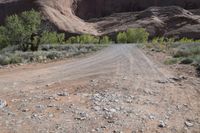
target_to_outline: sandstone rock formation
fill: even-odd
[[[200,0],[0,0],[0,23],[2,23],[6,16],[15,13],[19,13],[23,11],[32,9],[33,8],[41,11],[44,15],[46,19],[56,26],[59,30],[64,31],[67,33],[81,34],[84,33],[96,35],[115,34],[116,32],[125,30],[130,27],[145,27],[149,31],[151,36],[156,36],[161,35],[168,36],[183,37],[183,36],[195,38],[200,38],[200,12],[198,8],[200,8]]]

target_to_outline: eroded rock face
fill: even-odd
[[[186,9],[195,9],[199,7],[200,7],[200,1],[198,0],[79,0],[77,3],[76,15],[80,17],[81,18],[86,19],[98,17],[102,17],[107,16],[113,13],[126,12],[130,12],[141,11],[153,6],[161,6],[159,7],[166,6],[179,6]]]
[[[15,13],[19,13],[23,11],[29,10],[33,8],[42,12],[46,19],[55,25],[58,29],[67,33],[80,34],[87,34],[100,35],[109,34],[111,35],[116,33],[116,32],[125,30],[131,27],[144,27],[149,31],[151,36],[168,36],[183,37],[183,36],[195,38],[200,38],[199,34],[200,32],[200,18],[199,14],[200,2],[199,0],[0,0],[0,23],[3,22],[6,16]],[[177,6],[170,6],[175,5]],[[161,7],[154,7],[159,6]]]
[[[115,35],[118,31],[123,31],[129,28],[142,27],[146,28],[148,32],[149,32],[151,37],[158,36],[173,37],[178,38],[185,37],[198,39],[199,38],[200,30],[200,17],[199,15],[195,15],[189,11],[179,7],[175,6],[171,6],[167,7],[151,7],[145,10],[140,12],[118,13],[99,19],[91,19],[90,22],[94,23],[98,26],[96,26],[97,31],[102,32],[105,34]]]

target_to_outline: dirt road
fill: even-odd
[[[2,133],[7,132],[27,133],[28,132],[40,132],[83,133],[94,132],[135,133],[142,132],[146,133],[157,132],[168,133],[183,132],[200,133],[200,84],[198,81],[194,84],[190,83],[183,77],[177,78],[174,72],[167,69],[161,64],[148,58],[136,45],[112,45],[91,56],[79,59],[74,59],[70,61],[58,63],[52,63],[47,65],[23,67],[11,70],[0,70],[0,99],[6,100],[9,106],[0,109],[0,128]]]

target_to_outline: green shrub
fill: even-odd
[[[127,34],[124,32],[120,32],[119,34],[118,32],[117,39],[117,43],[127,43]]]
[[[198,40],[196,40],[189,38],[183,37],[185,38],[182,38],[176,42],[185,43],[195,43],[196,41],[196,43],[200,42],[200,40],[196,39]]]
[[[13,15],[6,18],[4,26],[0,28],[1,35],[0,43],[1,47],[3,45],[19,45],[19,48],[24,51],[26,51],[30,49],[30,46],[32,50],[37,50],[38,46],[40,43],[39,39],[34,39],[37,36],[39,36],[41,22],[41,18],[40,13],[37,12],[33,10],[29,11],[26,11],[22,13],[19,15]],[[2,32],[4,33],[3,37],[2,36]],[[3,38],[3,42],[2,39],[2,37]],[[35,41],[37,40],[37,42]],[[34,44],[33,42],[34,40]],[[32,46],[33,45],[35,46]]]
[[[150,44],[148,45],[150,45],[154,48],[159,49],[160,51],[169,50],[167,49],[171,48],[171,46],[175,43],[175,39],[173,38],[168,38],[160,37],[156,37],[154,38],[153,38]]]
[[[146,30],[142,28],[136,28],[134,29],[128,29],[126,33],[127,35],[127,42],[130,43],[146,43],[148,40],[149,34],[150,33],[146,32]]]
[[[82,35],[74,37],[70,37],[67,41],[68,44],[98,44],[99,42],[99,38],[91,35],[85,34],[86,35]]]
[[[200,67],[200,55],[196,55],[194,58],[195,63],[199,65]]]
[[[191,56],[200,55],[200,46],[195,46],[190,48],[185,49],[187,48],[183,49],[179,49],[179,50],[175,52],[174,57],[178,58],[179,57],[187,57]]]
[[[148,41],[149,33],[143,28],[130,28],[132,29],[128,29],[126,32],[122,32],[118,33],[117,38],[117,43],[146,43]]]
[[[52,51],[47,54],[47,58],[53,60],[53,59],[57,59],[62,58],[62,54],[60,52],[54,51],[56,52]]]
[[[138,38],[137,37],[136,29],[128,29],[126,33],[127,37],[127,43],[137,43],[138,39],[137,41]]]
[[[63,44],[65,40],[65,35],[62,33],[58,34],[60,33],[54,32],[49,32],[47,31],[43,33],[41,39],[41,43],[46,44]]]
[[[191,43],[196,42],[192,39],[186,38],[185,37],[181,39],[177,42],[186,43]]]
[[[8,56],[1,56],[0,54],[0,65],[6,65],[10,64],[10,60]]]
[[[188,50],[180,50],[176,51],[174,55],[172,56],[176,58],[183,57],[188,57],[190,54]]]
[[[157,37],[153,38],[153,39],[151,43],[154,44],[159,44],[164,45],[166,42],[164,37]]]
[[[0,27],[0,50],[8,46],[8,39],[5,33],[5,29],[6,31],[5,27],[1,26]]]
[[[98,44],[99,42],[99,38],[95,37],[96,36],[89,35],[85,34],[87,35],[81,35],[80,38],[80,44]]]
[[[11,55],[10,58],[9,56],[10,60],[9,64],[13,64],[22,63],[22,58],[20,56],[13,54],[15,55]]]
[[[71,37],[67,40],[68,45],[69,44],[79,44],[80,42],[80,37],[78,35],[77,37],[73,36]]]
[[[200,46],[195,47],[189,48],[189,51],[190,55],[200,55]]]
[[[111,42],[111,41],[108,36],[104,36],[100,39],[99,43],[102,44],[110,44]]]
[[[64,33],[61,33],[57,34],[57,39],[59,44],[63,44],[65,41],[65,34]]]

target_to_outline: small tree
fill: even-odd
[[[100,44],[110,44],[111,42],[111,41],[108,36],[103,36],[100,40]]]
[[[83,44],[93,44],[91,43],[95,44],[98,44],[99,42],[99,38],[96,37],[91,35],[85,34],[86,35],[81,35],[80,38],[80,43]]]
[[[8,39],[6,35],[5,36],[5,31],[6,31],[5,27],[1,26],[0,27],[0,49],[1,49],[5,48],[8,44]]]
[[[5,23],[5,27],[0,29],[4,29],[4,34],[5,32],[6,38],[7,44],[12,45],[19,45],[19,48],[24,51],[26,51],[30,49],[31,47],[31,50],[35,51],[37,50],[40,43],[40,39],[41,33],[42,32],[40,29],[41,22],[41,18],[40,13],[33,10],[29,11],[26,11],[22,13],[19,15],[14,15],[7,17]]]
[[[127,35],[127,43],[136,43],[137,41],[137,36],[136,29],[128,29],[126,33]]]
[[[144,43],[148,41],[149,34],[148,31],[147,33],[145,29],[141,28],[136,28],[134,29],[128,29],[126,33],[127,35],[127,42],[130,43]]]
[[[77,37],[73,36],[71,37],[67,40],[68,45],[69,44],[76,44],[80,43],[80,37],[78,35]]]
[[[58,34],[60,33],[54,32],[44,32],[42,35],[41,39],[41,43],[46,44],[60,44],[64,43],[65,39],[65,35],[62,33]]]
[[[135,42],[140,43],[146,43],[148,41],[149,35],[149,33],[145,30],[147,29],[141,28],[136,28],[135,32],[136,30],[137,41]]]
[[[127,36],[125,32],[120,32],[119,34],[118,32],[117,39],[117,43],[127,43]]]

